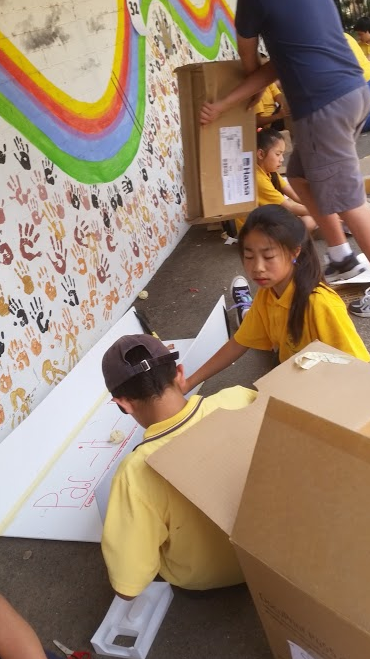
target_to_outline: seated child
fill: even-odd
[[[316,250],[303,222],[281,205],[266,205],[252,211],[239,234],[238,241],[240,254],[247,276],[257,284],[258,290],[252,302],[247,281],[239,277],[234,281],[233,294],[237,309],[240,326],[235,335],[210,359],[199,369],[187,379],[184,391],[188,391],[232,364],[250,348],[278,351],[279,361],[285,361],[316,339],[368,362],[370,356],[351,319],[341,298],[324,283]]]
[[[286,106],[286,102],[282,93],[274,82],[266,87],[260,100],[254,107],[254,109],[256,116],[256,124],[258,128],[270,127],[271,126],[277,130],[285,130],[284,117],[289,116],[289,111]]]
[[[318,228],[315,220],[310,216],[306,207],[300,203],[299,198],[290,185],[279,175],[278,170],[284,162],[285,142],[283,136],[279,132],[272,128],[262,130],[257,133],[257,179],[258,205],[261,206],[268,204],[279,204],[293,213],[303,221],[309,231],[313,231]]]
[[[359,45],[361,48],[367,59],[370,59],[370,17],[364,16],[357,20],[354,26],[354,29],[357,33],[359,40]]]
[[[138,423],[145,428],[144,441],[129,455],[124,458],[113,478],[102,540],[102,550],[113,589],[123,598],[130,599],[140,594],[158,574],[170,583],[183,588],[201,590],[232,585],[243,582],[243,577],[233,548],[226,534],[146,463],[145,458],[218,408],[233,410],[242,408],[254,401],[257,393],[239,386],[224,390],[206,398],[193,394],[187,402],[182,392],[185,382],[183,367],[174,363],[179,353],[171,353],[158,339],[148,335],[130,335],[122,337],[110,347],[103,357],[102,368],[107,388],[122,412],[131,414]]]
[[[280,176],[278,170],[284,162],[285,142],[283,135],[273,128],[265,128],[257,133],[257,160],[256,177],[257,185],[258,205],[263,206],[267,204],[278,204],[289,210],[297,216],[303,221],[310,232],[315,232],[318,228],[316,222],[309,214],[307,208],[301,204],[299,198],[287,181]],[[235,222],[238,233],[244,224],[244,220],[237,218]]]

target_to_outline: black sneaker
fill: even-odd
[[[328,283],[336,281],[341,279],[346,280],[350,279],[356,276],[361,273],[365,270],[365,266],[360,263],[355,255],[352,253],[339,262],[330,261],[325,270],[325,278]]]
[[[229,311],[232,309],[236,309],[236,320],[239,328],[245,314],[250,308],[252,304],[253,300],[251,295],[249,286],[247,280],[242,276],[236,276],[231,284],[230,291],[235,304],[227,311]]]
[[[363,297],[350,303],[347,309],[353,314],[360,317],[370,317],[370,288],[366,289]]]

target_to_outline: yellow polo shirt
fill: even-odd
[[[268,204],[274,204],[281,205],[285,200],[284,195],[275,188],[271,179],[271,175],[266,173],[259,165],[257,165],[256,172],[258,199],[258,205],[261,206]],[[277,172],[279,183],[282,189],[288,184]]]
[[[164,422],[153,425],[145,432],[144,439],[149,441],[140,445],[123,460],[113,478],[102,540],[102,549],[112,586],[116,592],[129,596],[137,596],[159,574],[170,583],[184,588],[201,590],[231,585],[243,582],[243,576],[233,548],[228,537],[205,515],[163,478],[145,463],[145,459],[152,453],[212,412],[220,408],[231,410],[241,409],[254,401],[257,392],[239,386],[220,391],[211,397],[192,396],[180,413]]]
[[[281,95],[281,92],[275,83],[273,83],[267,86],[259,102],[254,106],[255,114],[260,114],[264,117],[272,116],[276,109],[275,100],[277,96]]]
[[[358,44],[367,59],[370,55],[370,43],[358,42]]]
[[[344,35],[355,57],[363,71],[364,77],[367,83],[370,79],[370,62],[361,46],[350,34],[344,33]],[[368,44],[362,44],[366,46]],[[370,47],[369,49],[369,55],[370,53]]]
[[[288,334],[288,318],[294,292],[294,283],[291,281],[280,298],[276,297],[273,289],[259,289],[249,310],[244,317],[241,325],[234,337],[239,344],[251,348],[265,350],[278,349],[280,362],[285,361],[316,339],[365,361],[370,361],[370,356],[349,315],[342,299],[331,289],[323,284],[314,289],[309,298],[309,305],[305,312],[303,331],[301,339],[298,345],[293,344]]]

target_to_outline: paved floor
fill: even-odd
[[[98,544],[91,544],[0,538],[0,590],[34,626],[46,647],[52,648],[52,639],[56,638],[73,648],[89,648],[89,640],[101,622],[113,597]],[[230,304],[229,285],[233,277],[242,270],[235,245],[225,246],[218,232],[208,232],[205,227],[193,227],[148,285],[149,297],[145,302],[137,301],[136,306],[146,312],[153,326],[162,338],[183,338],[195,336],[219,297],[225,293]],[[235,659],[267,659],[271,656],[246,586],[232,588],[204,593],[191,593],[175,589],[174,600],[149,654],[149,659],[186,659],[190,657],[220,659],[230,655]],[[226,386],[238,383],[248,386],[270,368],[270,358],[268,354],[249,351],[244,358],[208,383],[202,391],[207,394]],[[370,348],[370,320],[356,320],[357,326],[368,348]],[[362,157],[370,152],[370,139],[366,136],[359,139],[359,150]],[[320,240],[316,246],[323,255],[324,245]],[[27,550],[32,550],[32,556],[26,561],[24,555]],[[199,288],[199,293],[191,293],[188,288]],[[231,318],[232,330],[236,326]]]

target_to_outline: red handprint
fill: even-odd
[[[22,255],[26,260],[31,261],[36,258],[42,255],[41,251],[34,253],[31,251],[34,247],[35,243],[39,240],[40,234],[38,233],[34,234],[35,227],[34,224],[26,223],[24,230],[21,224],[18,225],[19,229],[20,241],[20,251]]]
[[[53,265],[56,271],[60,274],[64,274],[66,270],[66,263],[67,251],[66,247],[63,251],[63,244],[61,240],[54,239],[51,235],[50,238],[51,244],[54,251],[54,261],[51,257],[48,252],[47,256]]]
[[[104,283],[108,277],[112,276],[108,273],[110,267],[109,263],[107,259],[104,255],[101,255],[100,262],[100,263],[97,269],[97,276],[100,283]]]

